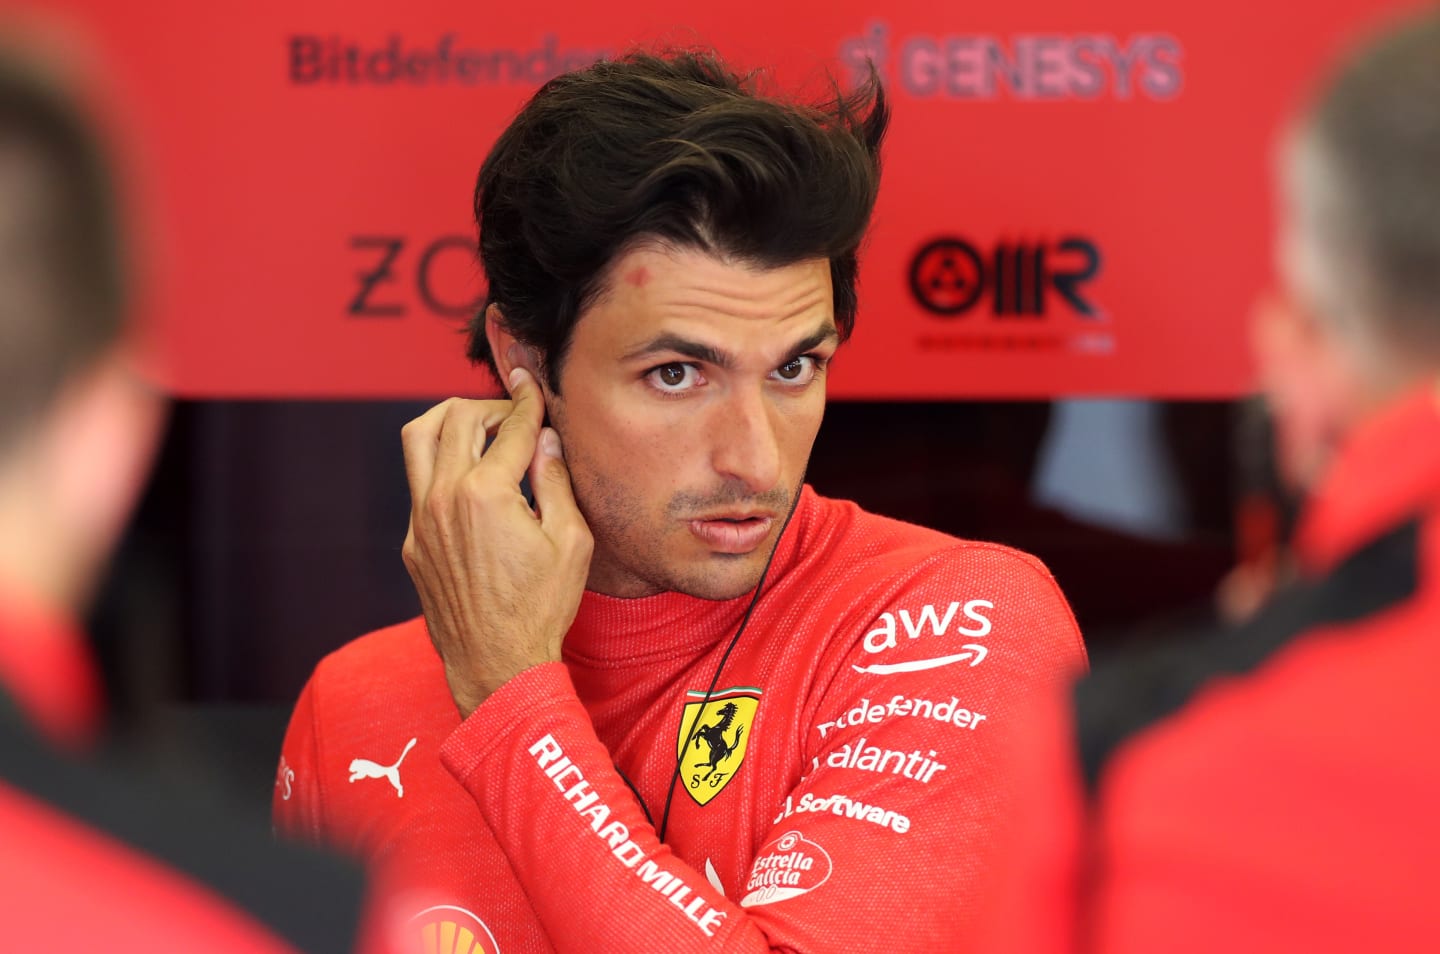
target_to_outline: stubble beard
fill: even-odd
[[[755,589],[802,485],[754,494],[726,486],[711,494],[677,493],[664,505],[658,517],[648,517],[635,494],[592,473],[574,480],[576,501],[591,530],[595,543],[587,589],[619,598],[635,598],[673,591],[701,599],[722,601],[737,598]],[[674,552],[692,549],[694,540],[687,526],[689,517],[736,505],[763,508],[775,514],[770,534],[757,548],[746,554],[711,554],[698,560],[681,560]]]

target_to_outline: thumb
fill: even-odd
[[[583,529],[588,537],[588,529],[575,501],[569,473],[558,434],[552,427],[544,427],[541,432],[530,468],[530,480],[542,527],[554,539],[559,531],[569,532]]]

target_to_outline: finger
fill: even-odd
[[[511,412],[511,403],[507,401],[489,401],[457,400],[452,405],[442,424],[436,458],[433,486],[455,486],[480,461],[489,433],[502,423]]]
[[[401,440],[407,478],[413,503],[418,505],[428,494],[432,482],[440,428],[452,399],[435,406],[402,427]]]
[[[587,528],[574,497],[572,484],[558,436],[554,429],[546,427],[542,432],[530,471],[531,484],[539,513],[542,528],[551,539],[561,540],[564,534]]]
[[[501,423],[495,439],[483,456],[485,465],[496,468],[507,482],[517,486],[527,470],[535,454],[545,413],[543,396],[538,384],[525,369],[517,367],[511,372],[510,388],[514,404],[509,416]]]
[[[420,581],[417,571],[420,561],[419,549],[414,530],[414,518],[412,509],[412,516],[407,525],[407,531],[401,549],[402,562],[411,578],[418,588]]]

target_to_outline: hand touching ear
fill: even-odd
[[[463,717],[525,668],[560,659],[561,643],[576,614],[588,574],[593,540],[575,502],[558,435],[544,426],[544,398],[534,375],[517,365],[508,380],[514,402],[449,399],[405,426],[401,434],[412,498],[411,520],[402,554],[420,598],[432,642],[442,658],[451,692]],[[528,471],[537,509],[532,512],[518,486]],[[487,438],[493,430],[496,438],[486,449]]]

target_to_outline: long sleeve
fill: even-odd
[[[1075,745],[1076,739],[1070,687],[1038,696],[1017,734],[1012,763],[1018,795],[1012,833],[1001,847],[994,878],[983,904],[980,951],[986,954],[1076,954],[1081,948],[1081,880],[1087,852],[1086,807]]]
[[[807,699],[793,699],[805,740],[805,763],[758,840],[746,880],[722,897],[709,880],[663,845],[601,744],[562,664],[537,667],[512,680],[471,715],[441,746],[441,760],[475,799],[556,949],[569,952],[622,950],[835,952],[876,945],[895,951],[967,949],[976,911],[1014,808],[1015,791],[1004,758],[1023,700],[1084,667],[1084,655],[1072,616],[1050,577],[1031,560],[991,559],[985,599],[956,600],[950,573],[919,573],[889,596],[886,608],[839,636],[838,664]]]
[[[471,715],[441,747],[441,760],[475,798],[517,874],[557,950],[769,951],[772,945],[739,905],[721,898],[701,874],[683,863],[660,841],[597,738],[562,663],[532,668],[511,681]]]
[[[272,799],[272,820],[277,833],[285,838],[317,844],[325,838],[320,778],[321,774],[320,747],[316,715],[316,681],[313,677],[303,689],[290,719],[277,769]]]

